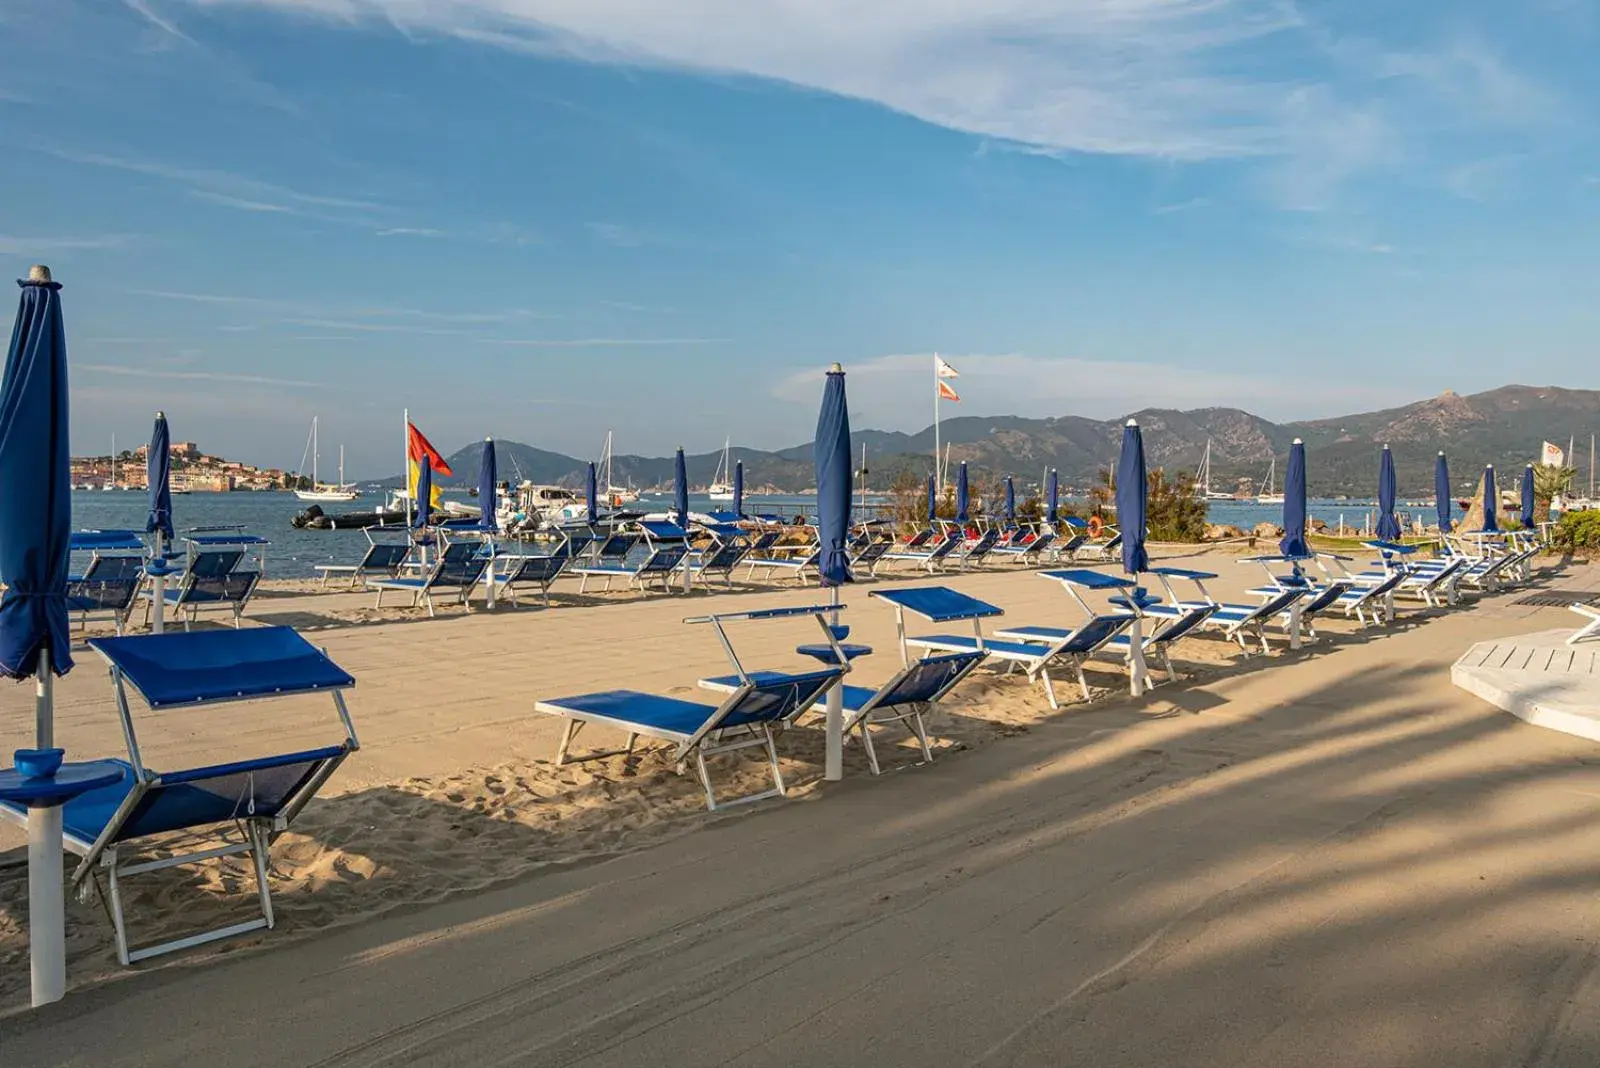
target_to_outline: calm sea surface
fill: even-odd
[[[295,530],[289,520],[305,507],[292,493],[238,492],[174,496],[175,525],[181,535],[187,528],[236,524],[271,541],[267,554],[268,577],[311,577],[316,563],[353,563],[365,552],[368,542],[361,531]],[[74,529],[143,528],[147,510],[145,493],[129,491],[77,491],[73,493]],[[1249,528],[1260,522],[1275,522],[1281,517],[1281,507],[1241,502],[1212,502],[1209,508],[1210,522]],[[1310,516],[1335,526],[1340,520],[1357,527],[1366,521],[1373,508],[1371,501],[1311,501]],[[746,500],[748,511],[814,515],[814,497],[751,497]],[[728,507],[726,502],[716,504],[703,497],[690,496],[691,510],[706,511]],[[671,506],[668,498],[643,498],[636,507],[646,510],[666,510]],[[348,506],[352,511],[371,506],[379,499],[374,491]],[[1403,522],[1407,512],[1419,513],[1426,522],[1433,516],[1431,505],[1419,508],[1401,508]],[[346,506],[325,506],[330,513]]]

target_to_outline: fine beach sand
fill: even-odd
[[[1108,661],[1090,673],[1097,700],[1083,705],[1071,681],[1058,682],[1059,713],[1025,679],[979,671],[934,716],[935,765],[913,768],[910,745],[879,746],[889,773],[873,780],[858,747],[847,748],[845,783],[820,784],[821,731],[791,730],[779,744],[791,798],[706,814],[699,786],[654,751],[559,768],[551,763],[560,723],[531,712],[535,699],[619,687],[691,696],[695,678],[728,670],[710,628],[682,624],[685,615],[819,601],[815,589],[676,597],[573,596],[577,583],[560,584],[554,610],[372,610],[371,595],[274,588],[250,618],[302,626],[359,680],[349,702],[363,745],[272,854],[277,930],[122,970],[98,905],[69,902],[69,999],[28,1015],[24,856],[15,828],[0,839],[0,998],[0,1063],[351,1063],[641,1063],[739,1056],[738,1064],[851,1063],[899,1049],[889,1063],[1185,1063],[1186,1035],[1210,1034],[1217,1063],[1558,1063],[1575,1027],[1555,1003],[1588,981],[1600,907],[1591,899],[1600,840],[1600,750],[1499,714],[1448,685],[1448,664],[1477,638],[1564,625],[1561,611],[1513,606],[1514,593],[1444,614],[1405,604],[1394,632],[1376,639],[1337,619],[1313,649],[1240,659],[1237,648],[1206,637],[1179,647],[1184,681],[1133,702]],[[139,718],[146,764],[188,766],[337,738],[331,705],[310,699]],[[215,862],[134,879],[128,903],[139,941],[170,937],[247,914],[252,901],[241,865]],[[88,652],[57,688],[58,740],[74,759],[121,753],[107,679]],[[1075,622],[1078,612],[1057,584],[1024,571],[937,578],[1007,608],[1006,624]],[[876,684],[895,670],[893,614],[861,585],[844,591],[852,638],[876,647],[850,681]],[[271,1013],[309,1024],[288,1058],[226,1045],[251,991],[276,990]],[[731,634],[747,666],[801,666],[791,648],[817,636],[811,620],[735,625]],[[1237,600],[1261,572],[1215,552],[1165,561],[1222,572],[1212,591]],[[759,786],[766,771],[755,757],[713,761],[719,794]],[[6,689],[0,746],[25,745],[31,691]],[[126,1035],[116,1052],[54,1041],[111,1027]],[[1597,570],[1578,565],[1547,581],[1568,589],[1600,586]],[[1161,1027],[1125,1032],[1115,1021],[1160,1010]],[[174,1045],[157,1022],[207,1018]],[[1459,1026],[1443,1026],[1432,1003],[1448,991]],[[441,1004],[415,1001],[447,975]],[[601,1004],[578,994],[595,981],[607,983]],[[1318,1035],[1324,1059],[1295,1060]],[[1358,974],[1393,999],[1381,1010]]]

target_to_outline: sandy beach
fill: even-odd
[[[1407,604],[1387,633],[1328,620],[1321,644],[1262,658],[1206,637],[1179,647],[1183,681],[1135,701],[1108,660],[1092,673],[1093,703],[1062,684],[1059,713],[1024,678],[981,671],[934,718],[935,764],[914,768],[909,745],[879,750],[896,769],[874,779],[852,745],[843,784],[821,784],[821,731],[791,730],[779,746],[791,798],[706,814],[698,787],[655,752],[559,768],[551,762],[561,724],[532,712],[534,700],[621,686],[682,696],[727,664],[708,628],[683,624],[684,615],[818,601],[813,588],[693,596],[575,595],[563,582],[553,610],[373,610],[371,595],[279,587],[252,607],[252,620],[300,626],[359,680],[349,704],[363,745],[272,854],[278,929],[129,969],[119,968],[99,905],[69,904],[69,998],[29,1014],[21,835],[0,837],[0,1062],[7,1064],[842,1064],[1594,1064],[1600,1053],[1592,1019],[1600,758],[1593,744],[1525,725],[1450,687],[1448,666],[1473,640],[1566,624],[1562,610],[1515,606],[1516,592],[1442,612]],[[141,719],[146,763],[191,765],[338,737],[327,702],[308,700]],[[141,877],[129,907],[141,939],[216,922],[249,906],[239,867],[218,863]],[[121,752],[106,676],[88,652],[57,689],[58,740],[76,758]],[[1029,572],[992,571],[936,579],[1006,607],[1004,623],[1070,625],[1079,615],[1060,587]],[[875,684],[895,670],[893,614],[862,585],[845,591],[853,637],[876,647],[850,681]],[[811,621],[741,625],[732,636],[750,666],[799,666],[792,646],[816,637]],[[1214,592],[1239,600],[1261,572],[1214,552],[1164,561],[1220,571]],[[20,746],[30,690],[6,688],[3,746]],[[765,774],[756,760],[715,762],[719,787],[736,788]],[[1600,587],[1600,570],[1578,564],[1558,576],[1561,588]]]

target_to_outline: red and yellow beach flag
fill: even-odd
[[[409,463],[408,480],[408,492],[415,498],[421,463],[426,462],[434,473],[446,476],[453,476],[453,470],[434,446],[414,425],[407,421],[407,450]],[[431,506],[437,508],[441,502],[441,487],[434,482],[431,494]]]
[[[942,399],[959,402],[960,398],[957,392],[946,382],[941,379],[936,382],[937,386],[938,394]]]

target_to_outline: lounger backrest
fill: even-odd
[[[775,531],[767,531],[762,533],[751,542],[750,548],[752,553],[759,553],[770,549],[781,539],[781,532]]]
[[[84,578],[69,583],[66,594],[69,610],[77,612],[110,611],[122,612],[130,606],[138,591],[141,580],[137,577],[106,579],[96,578]]]
[[[736,566],[745,556],[748,551],[744,545],[738,542],[731,542],[720,545],[709,557],[704,559],[700,566],[701,570],[712,571],[729,570]]]
[[[871,564],[883,557],[893,543],[885,540],[878,540],[868,544],[858,553],[854,560],[855,564]]]
[[[1248,614],[1243,621],[1250,622],[1260,619],[1268,619],[1279,614],[1304,595],[1305,591],[1300,589],[1288,589],[1279,592]]]
[[[560,555],[573,558],[583,555],[595,542],[594,535],[587,533],[577,533],[568,537],[552,555]]]
[[[1195,605],[1185,610],[1183,614],[1172,619],[1150,639],[1156,645],[1172,644],[1197,627],[1217,610],[1217,605]]]
[[[963,535],[961,531],[953,529],[945,534],[943,540],[933,548],[929,555],[929,560],[936,560],[944,558],[954,551],[963,542]]]
[[[109,556],[95,555],[81,577],[85,580],[95,580],[112,582],[138,579],[143,575],[144,561],[142,557],[129,555]]]
[[[1311,616],[1325,609],[1339,600],[1352,587],[1349,582],[1341,580],[1332,582],[1315,593],[1311,597],[1302,607],[1301,611],[1303,616]]]
[[[532,556],[524,558],[516,571],[503,580],[508,583],[523,582],[548,583],[558,577],[567,565],[569,557],[553,555],[543,556]]]
[[[349,751],[343,744],[312,750],[159,774],[110,838],[107,844],[170,831],[195,828],[247,818],[271,818],[293,803],[299,794],[316,780],[327,761],[342,759]],[[64,813],[65,817],[90,818],[89,811]],[[126,776],[132,779],[131,767]]]
[[[235,604],[243,604],[251,597],[261,577],[258,571],[238,571],[227,574],[210,576],[191,576],[180,590],[179,603],[225,602]]]
[[[1075,551],[1088,542],[1087,535],[1080,533],[1075,533],[1067,542],[1063,544],[1061,551],[1070,553]]]
[[[986,651],[976,650],[926,657],[902,670],[874,695],[869,707],[875,709],[918,703],[930,703],[938,700],[952,688],[988,655]]]
[[[811,672],[768,678],[734,692],[684,745],[684,749],[691,747],[710,731],[746,725],[779,723],[795,717],[809,708],[842,673],[841,669],[834,668]]]
[[[622,561],[627,557],[639,540],[637,535],[618,533],[612,533],[599,546],[595,554],[598,562],[605,563],[617,563]]]
[[[1086,654],[1094,651],[1130,626],[1134,617],[1126,614],[1095,616],[1079,627],[1058,645],[1056,652]]]
[[[1406,573],[1397,571],[1387,576],[1380,582],[1366,589],[1364,599],[1385,595],[1397,587],[1406,577]]]
[[[490,561],[488,557],[477,555],[478,545],[466,542],[457,542],[448,546],[429,581],[429,586],[457,586],[470,587],[479,580]]]
[[[362,573],[381,573],[395,575],[411,551],[408,545],[396,543],[374,543],[370,548],[358,566],[358,571]]]
[[[237,566],[244,556],[243,549],[208,549],[196,552],[189,563],[188,572],[190,576],[207,578],[227,575]]]
[[[1046,530],[1037,535],[1034,540],[1025,546],[1025,553],[1032,554],[1041,552],[1055,541],[1057,537],[1054,531]]]
[[[1123,534],[1119,531],[1106,542],[1102,546],[1103,551],[1108,553],[1113,550],[1119,547],[1123,540]]]
[[[933,538],[934,532],[932,528],[923,528],[907,539],[903,546],[904,549],[917,549]]]
[[[967,552],[968,557],[978,556],[985,554],[995,546],[999,539],[999,534],[995,529],[991,528],[982,535]]]
[[[660,545],[638,569],[637,574],[656,574],[669,572],[677,568],[688,551],[688,547],[684,543]]]

